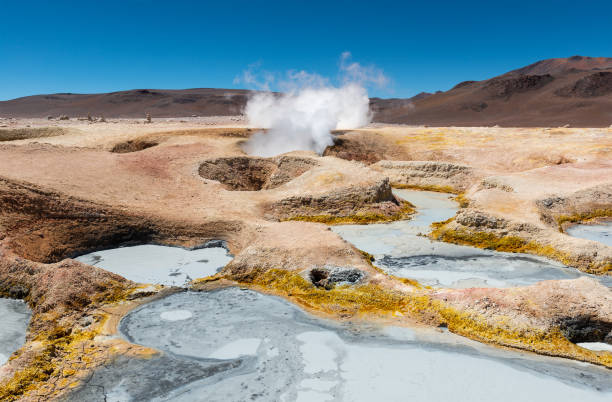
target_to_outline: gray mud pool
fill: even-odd
[[[96,371],[88,382],[68,397],[74,401],[351,401],[482,401],[511,402],[612,401],[612,378],[609,370],[588,364],[489,347],[439,329],[415,329],[359,323],[340,323],[314,317],[283,299],[237,288],[227,288],[211,292],[182,292],[144,305],[124,317],[120,325],[120,335],[131,342],[159,349],[161,354],[150,359],[119,358],[111,364]],[[457,207],[449,195],[425,192],[397,191],[398,195],[417,205],[418,213],[412,220],[381,225],[333,227],[334,231],[359,248],[375,255],[377,265],[393,274],[417,279],[429,285],[459,287],[525,285],[548,279],[576,278],[582,273],[546,260],[524,255],[500,253],[432,241],[418,234],[430,232],[430,223],[447,219],[456,213]],[[185,279],[210,275],[226,263],[227,255],[220,250],[215,264],[200,266],[188,275],[186,268],[202,257],[191,254],[199,250],[141,248],[131,256],[132,247],[93,254],[98,260],[84,260],[140,282],[183,284]],[[179,266],[176,257],[166,259],[170,254],[182,256],[181,275],[175,282],[170,273]],[[584,344],[585,347],[607,349],[608,344]]]
[[[25,337],[28,324],[30,319],[31,313],[24,301],[0,298],[0,365],[4,364],[13,352],[20,348],[25,342]]]
[[[583,224],[575,225],[567,229],[567,233],[571,236],[599,242],[612,247],[612,222],[605,222],[607,223],[595,224]]]
[[[232,257],[225,248],[220,246],[189,249],[156,245],[138,245],[140,246],[124,247],[99,251],[79,256],[76,260],[99,267],[122,276],[130,280],[141,283],[159,284],[173,286],[182,286],[194,279],[214,275],[230,261]]]
[[[159,349],[163,352],[160,356],[145,360],[123,358],[97,371],[84,387],[73,393],[69,399],[76,401],[330,401],[510,401],[609,401],[612,397],[612,381],[608,370],[586,364],[492,348],[440,330],[341,324],[313,317],[282,299],[235,287],[206,293],[184,292],[150,303],[127,315],[120,324],[121,334],[130,341]]]
[[[333,226],[332,230],[358,248],[375,256],[377,266],[394,275],[415,279],[423,284],[435,287],[468,288],[473,287],[505,287],[529,285],[543,280],[572,279],[582,276],[588,276],[576,270],[550,260],[526,254],[504,253],[434,241],[423,236],[431,232],[431,223],[443,221],[454,216],[459,208],[450,194],[421,191],[393,190],[396,195],[414,204],[417,208],[417,213],[411,220],[394,222],[386,224]],[[612,286],[612,278],[594,277],[608,286]]]

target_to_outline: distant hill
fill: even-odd
[[[89,113],[93,116],[118,117],[144,117],[146,113],[150,113],[153,117],[184,117],[194,115],[203,116],[240,114],[247,100],[247,96],[252,91],[244,90],[216,89],[198,89],[172,90],[143,89],[97,94],[76,94],[66,93],[29,96],[0,102],[0,117],[40,117],[66,115],[70,117],[85,116]]]
[[[435,126],[474,126],[489,125],[512,126],[558,126],[567,124],[586,127],[606,127],[612,125],[612,58],[575,57],[543,60],[527,66],[484,81],[466,81],[458,84],[450,90],[419,98],[405,99],[370,99],[375,121],[391,123],[424,124]]]
[[[612,58],[575,56],[568,58],[546,59],[484,81],[464,81],[446,92],[422,93],[407,99],[391,99],[371,98],[370,103],[376,122],[440,126],[477,126],[488,125],[511,126],[556,126],[567,125],[589,127],[606,127],[612,125]],[[73,117],[86,115],[112,117],[143,117],[148,112],[154,117],[172,117],[224,115],[235,115],[241,113],[251,91],[246,90],[204,89],[169,90],[142,89],[101,94],[58,94],[30,96],[7,101],[0,101],[0,117],[40,117],[66,115]]]

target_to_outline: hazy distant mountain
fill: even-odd
[[[372,98],[370,102],[375,121],[380,122],[447,126],[451,125],[466,126],[496,125],[505,126],[556,126],[568,124],[573,126],[602,127],[612,125],[612,58],[575,57],[544,60],[484,81],[464,81],[446,92],[422,93],[407,99],[390,99]],[[94,116],[117,117],[143,117],[148,112],[154,117],[181,117],[194,115],[203,116],[240,114],[251,92],[246,90],[209,89],[165,90],[141,89],[101,94],[59,94],[31,96],[0,102],[0,116],[6,117],[85,116],[89,113]]]
[[[194,115],[202,116],[221,115],[233,115],[240,114],[251,91],[245,90],[215,89],[198,89],[172,90],[143,89],[97,94],[74,94],[66,93],[29,96],[7,101],[0,102],[0,116],[9,117],[40,117],[66,115],[70,117],[85,116],[89,113],[93,116],[118,117],[144,117],[146,113],[150,113],[153,117],[184,117]]]

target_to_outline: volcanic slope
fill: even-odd
[[[522,127],[545,127],[570,125],[580,127],[606,127],[612,125],[612,58],[575,57],[547,59],[487,80],[461,82],[448,91],[413,98],[409,101],[402,99],[370,99],[376,122],[397,123],[438,126],[481,126],[492,125]]]
[[[11,117],[22,117],[27,118],[65,115],[71,117],[92,115],[97,116],[129,118],[134,117],[144,117],[147,112],[156,117],[185,117],[193,115],[204,116],[227,115],[238,115],[246,103],[247,97],[251,91],[222,89],[200,88],[196,89],[172,90],[150,89],[137,89],[125,91],[95,94],[86,94],[64,93],[38,95],[23,97],[7,101],[0,102],[0,116]]]

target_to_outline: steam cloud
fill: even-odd
[[[260,132],[253,135],[245,145],[244,150],[252,155],[268,157],[296,150],[310,150],[321,154],[326,147],[333,144],[332,130],[358,128],[367,125],[371,119],[368,94],[365,87],[368,83],[383,86],[389,82],[381,70],[371,67],[364,67],[355,62],[350,62],[350,53],[344,52],[340,60],[341,86],[332,86],[328,79],[303,71],[287,73],[288,80],[280,82],[279,86],[285,93],[277,94],[269,92],[259,92],[248,100],[245,111],[249,124],[256,127],[268,128],[267,133]],[[244,72],[241,82],[256,85],[264,90],[268,91],[275,77],[269,73],[265,73],[262,80],[251,69],[257,65],[252,65],[250,69]]]

